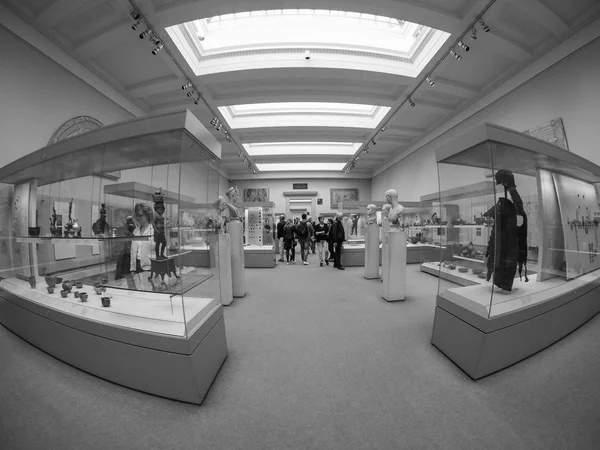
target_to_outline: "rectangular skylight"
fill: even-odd
[[[259,171],[341,171],[346,164],[347,163],[266,163],[262,164],[257,162],[256,166]]]
[[[250,156],[305,155],[338,155],[345,156],[355,154],[362,143],[344,142],[275,142],[273,143],[258,143],[242,144]]]

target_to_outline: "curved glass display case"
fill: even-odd
[[[198,257],[185,244],[199,239],[214,253],[218,244],[217,226],[206,227],[206,215],[199,214],[197,223],[190,223],[185,211],[192,206],[216,198],[219,184],[220,145],[190,112],[186,111],[115,124],[45,147],[0,169],[0,181],[11,186],[1,191],[6,199],[3,225],[2,268],[0,284],[1,320],[8,327],[35,345],[82,369],[118,383],[163,396],[200,403],[209,385],[205,379],[202,387],[190,384],[183,359],[204,360],[206,352],[211,354],[210,372],[214,377],[226,355],[226,348],[218,270],[209,256]],[[147,349],[161,350],[160,365],[172,358],[173,370],[153,366]],[[93,353],[104,345],[112,348],[113,354],[104,351],[98,362],[92,362],[80,352]],[[70,352],[60,345],[60,337],[78,342]],[[197,345],[209,337],[212,343],[207,348]],[[132,366],[129,373],[115,367],[123,364]],[[142,370],[156,374],[150,382]],[[95,337],[83,347],[87,333]],[[39,317],[48,318],[51,324],[42,322]],[[31,323],[37,323],[37,331],[32,331]]]
[[[479,378],[521,360],[560,339],[597,313],[600,305],[600,275],[599,240],[600,206],[597,188],[600,184],[600,167],[576,155],[544,141],[486,123],[436,150],[440,188],[438,196],[442,222],[446,230],[442,237],[442,244],[452,251],[450,256],[442,256],[434,263],[422,264],[424,270],[456,283],[454,288],[440,283],[432,342],[472,377]]]

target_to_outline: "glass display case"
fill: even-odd
[[[0,297],[7,302],[37,311],[82,331],[100,330],[108,336],[120,335],[122,343],[142,345],[148,347],[180,344],[166,344],[172,338],[188,342],[208,322],[222,316],[219,275],[210,257],[195,257],[188,245],[200,243],[214,252],[218,243],[218,226],[206,227],[206,213],[200,213],[191,220],[187,210],[195,205],[208,203],[218,192],[220,145],[190,112],[186,111],[113,125],[54,144],[24,157],[0,169],[0,181],[11,186],[2,190],[4,212],[2,258]]]
[[[600,212],[598,189],[600,181],[600,167],[576,155],[544,141],[486,123],[436,150],[440,190],[439,194],[440,224],[446,231],[440,242],[452,250],[451,258],[441,257],[428,270],[455,283],[455,287],[446,288],[447,284],[439,284],[433,342],[474,378],[493,372],[532,354],[564,336],[599,311],[600,261],[598,257]],[[472,333],[480,333],[481,338],[469,337]]]
[[[242,203],[239,205],[240,209],[240,214],[243,214],[244,220],[244,242],[245,246],[253,247],[274,246],[275,202],[256,202],[254,203]]]

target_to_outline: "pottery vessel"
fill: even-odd
[[[75,286],[79,289],[81,289],[83,285],[83,283],[79,281],[75,283]]]
[[[101,302],[103,307],[110,307],[110,304],[111,302],[109,297],[102,297]]]
[[[68,291],[64,290],[61,291],[61,295],[64,299],[65,298],[68,296]]]
[[[53,276],[46,276],[45,278],[46,284],[47,282],[48,287],[55,287],[57,283],[57,277]]]
[[[87,302],[88,296],[88,294],[84,292],[82,292],[79,294],[79,298],[81,302]]]
[[[101,295],[103,291],[101,287],[95,287],[94,290],[97,295]]]
[[[63,282],[63,278],[61,277],[56,277],[56,283],[58,284],[62,284]]]
[[[75,298],[79,298],[80,296],[80,295],[79,291],[75,291],[74,294]]]
[[[460,267],[459,269],[458,267],[458,271],[462,273],[468,272],[468,268],[464,267]]]
[[[48,285],[47,290],[49,294],[53,294],[54,290],[54,286],[49,286]]]
[[[447,267],[451,270],[455,270],[456,269],[456,265],[455,264],[451,264]]]
[[[73,286],[73,283],[70,281],[64,281],[62,284],[63,290],[69,291],[70,292]]]
[[[34,237],[38,237],[40,234],[40,227],[28,227],[28,230],[29,236]]]

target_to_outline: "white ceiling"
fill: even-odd
[[[255,176],[238,155],[246,150],[241,144],[259,142],[359,142],[360,159],[349,176],[369,178],[380,168],[431,131],[483,96],[496,86],[600,15],[600,2],[596,0],[386,0],[303,0],[282,2],[278,0],[137,0],[130,2],[123,0],[0,0],[6,6],[147,114],[153,114],[188,108],[211,130],[223,146],[221,169],[233,180]],[[283,8],[327,9],[368,13],[414,22],[450,33],[450,37],[416,78],[366,70],[320,67],[316,56],[308,62],[299,51],[297,67],[264,67],[196,76],[165,30],[169,26],[213,16],[247,11]],[[375,127],[358,128],[345,126],[339,117],[332,119],[333,127],[327,126],[327,120],[312,125],[278,126],[252,124],[246,128],[232,128],[218,107],[243,104],[296,101],[346,103],[386,106],[391,109]],[[131,30],[133,4],[140,11],[175,59],[175,64],[164,50],[152,56],[152,43],[138,38],[139,31]],[[262,156],[251,163],[286,162],[325,162],[323,155],[295,155],[272,158]],[[465,43],[471,47],[469,52],[461,51],[463,58],[457,62],[451,55],[444,58],[457,40],[466,31]],[[208,103],[194,104],[180,87],[190,79]],[[477,40],[469,39],[469,26],[484,10],[483,18],[492,31],[486,33],[478,26]],[[210,126],[211,119],[216,115],[234,139],[229,143],[223,133]],[[270,172],[256,176],[277,177],[294,177],[293,172]],[[316,172],[319,177],[343,176],[342,172]],[[405,99],[420,84],[412,99],[417,105],[412,109]],[[432,77],[436,84],[433,88],[423,79],[435,67]],[[352,162],[353,156],[336,157],[329,161]],[[360,153],[367,143],[369,148],[368,154]],[[379,131],[384,124],[388,126],[384,133]],[[369,144],[376,134],[376,145]]]

